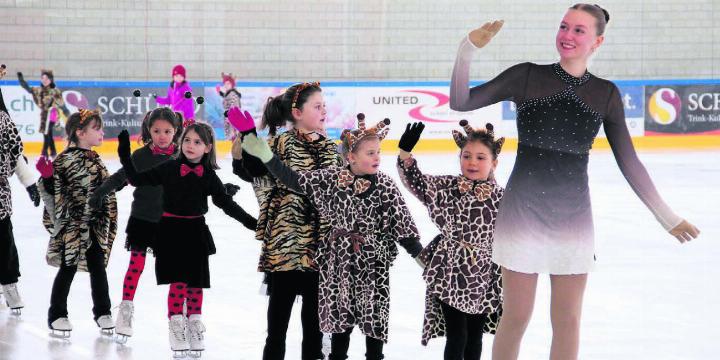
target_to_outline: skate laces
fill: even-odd
[[[124,321],[123,325],[127,327],[131,327],[134,313],[133,308],[131,305],[127,304],[122,304],[120,307],[120,312],[122,316],[121,316]]]
[[[182,319],[178,319],[180,320],[171,320],[170,323],[170,330],[175,338],[181,341],[186,341],[185,334],[185,330],[183,326],[183,322]]]
[[[203,333],[205,330],[205,328],[203,324],[200,320],[194,320],[190,322],[189,321],[190,335],[192,338],[192,340],[203,340]]]

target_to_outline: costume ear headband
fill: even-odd
[[[386,118],[371,128],[366,128],[365,120],[365,116],[362,112],[357,114],[358,124],[358,129],[354,130],[344,129],[341,138],[347,139],[348,146],[350,151],[353,151],[356,145],[364,138],[370,136],[376,137],[381,141],[388,135],[390,120]]]
[[[80,109],[79,108],[80,120],[80,125],[84,125],[87,120],[93,116],[99,116],[100,114],[98,110]]]
[[[465,145],[467,141],[468,136],[475,134],[481,134],[487,136],[492,142],[494,146],[493,150],[496,156],[499,154],[505,141],[504,137],[495,140],[494,127],[491,123],[486,123],[485,128],[483,129],[475,129],[470,126],[467,120],[463,119],[459,124],[465,132],[463,135],[460,131],[454,130],[452,132],[453,138],[457,146],[462,149]]]

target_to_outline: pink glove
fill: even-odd
[[[228,120],[232,126],[242,134],[247,134],[255,131],[255,125],[254,120],[248,111],[244,111],[244,114],[240,109],[240,108],[235,106],[229,109],[227,114]]]
[[[40,173],[42,178],[49,178],[53,176],[53,165],[52,161],[48,158],[44,156],[41,156],[38,160],[36,164],[36,168]]]
[[[222,90],[220,85],[216,85],[215,89],[218,94],[219,94],[223,91]]]
[[[57,109],[53,107],[50,111],[49,118],[50,123],[56,123],[58,119],[58,113]]]

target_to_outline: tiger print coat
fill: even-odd
[[[385,173],[369,176],[354,176],[348,168],[336,167],[317,171],[299,172],[298,187],[309,197],[323,219],[330,223],[320,243],[316,258],[320,270],[319,299],[320,329],[326,333],[342,333],[357,325],[364,335],[387,342],[390,304],[390,285],[389,270],[398,253],[397,242],[408,250],[415,244],[420,251],[418,230],[403,197],[394,181]]]
[[[12,214],[12,205],[10,185],[8,179],[14,174],[18,161],[22,161],[23,145],[16,126],[9,116],[5,111],[0,111],[0,219],[9,218]]]
[[[398,158],[397,166],[402,182],[427,208],[431,219],[441,232],[418,256],[426,265],[423,274],[427,287],[425,299],[425,312],[421,344],[426,345],[430,339],[445,335],[445,320],[442,312],[441,301],[465,313],[487,315],[483,333],[495,333],[501,312],[501,284],[500,267],[491,261],[494,226],[499,204],[504,190],[493,182],[469,180],[463,176],[438,176],[424,175],[420,170],[415,159],[411,158],[404,161]]]
[[[63,263],[68,266],[78,266],[79,271],[87,271],[85,253],[91,244],[91,232],[104,253],[106,267],[117,229],[117,205],[114,193],[107,196],[100,210],[92,211],[88,203],[89,196],[109,177],[109,173],[96,152],[75,147],[70,147],[57,156],[53,164],[53,178],[41,179],[38,183],[45,206],[43,221],[46,228],[51,235],[47,252],[46,259],[49,265],[58,267]]]
[[[318,269],[313,259],[316,253],[319,234],[327,233],[328,229],[327,221],[320,219],[307,196],[291,190],[286,186],[276,181],[270,174],[253,179],[253,186],[260,205],[256,239],[262,241],[262,249],[257,271],[266,272],[299,270],[304,271],[314,271]],[[280,135],[269,139],[270,146],[281,161],[295,171],[322,169],[341,165],[343,161],[337,150],[337,145],[331,140],[324,138],[314,141],[309,140],[297,130],[290,130]]]

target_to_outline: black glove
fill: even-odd
[[[40,196],[36,184],[29,185],[26,189],[29,194],[30,198],[33,203],[35,207],[38,207],[40,203]]]
[[[225,183],[224,185],[226,194],[233,196],[240,190],[240,186],[237,185],[232,183]]]
[[[247,216],[249,217],[243,221],[242,222],[242,223],[246,228],[250,230],[255,231],[257,227],[257,219],[251,216]]]
[[[402,150],[407,152],[411,152],[419,140],[425,125],[420,122],[416,122],[412,124],[407,124],[405,131],[400,138],[398,147]]]
[[[121,160],[130,159],[130,147],[129,134],[127,130],[122,130],[118,136],[118,154]]]
[[[88,200],[88,203],[90,207],[93,211],[96,211],[101,208],[104,202],[105,195],[100,191],[95,190],[90,196]]]
[[[423,249],[423,247],[418,238],[410,237],[412,238],[404,238],[399,240],[399,242],[404,249],[412,256],[410,257],[416,258],[420,254]]]
[[[17,72],[17,74],[18,80],[22,81],[24,80],[24,76],[22,72]]]

